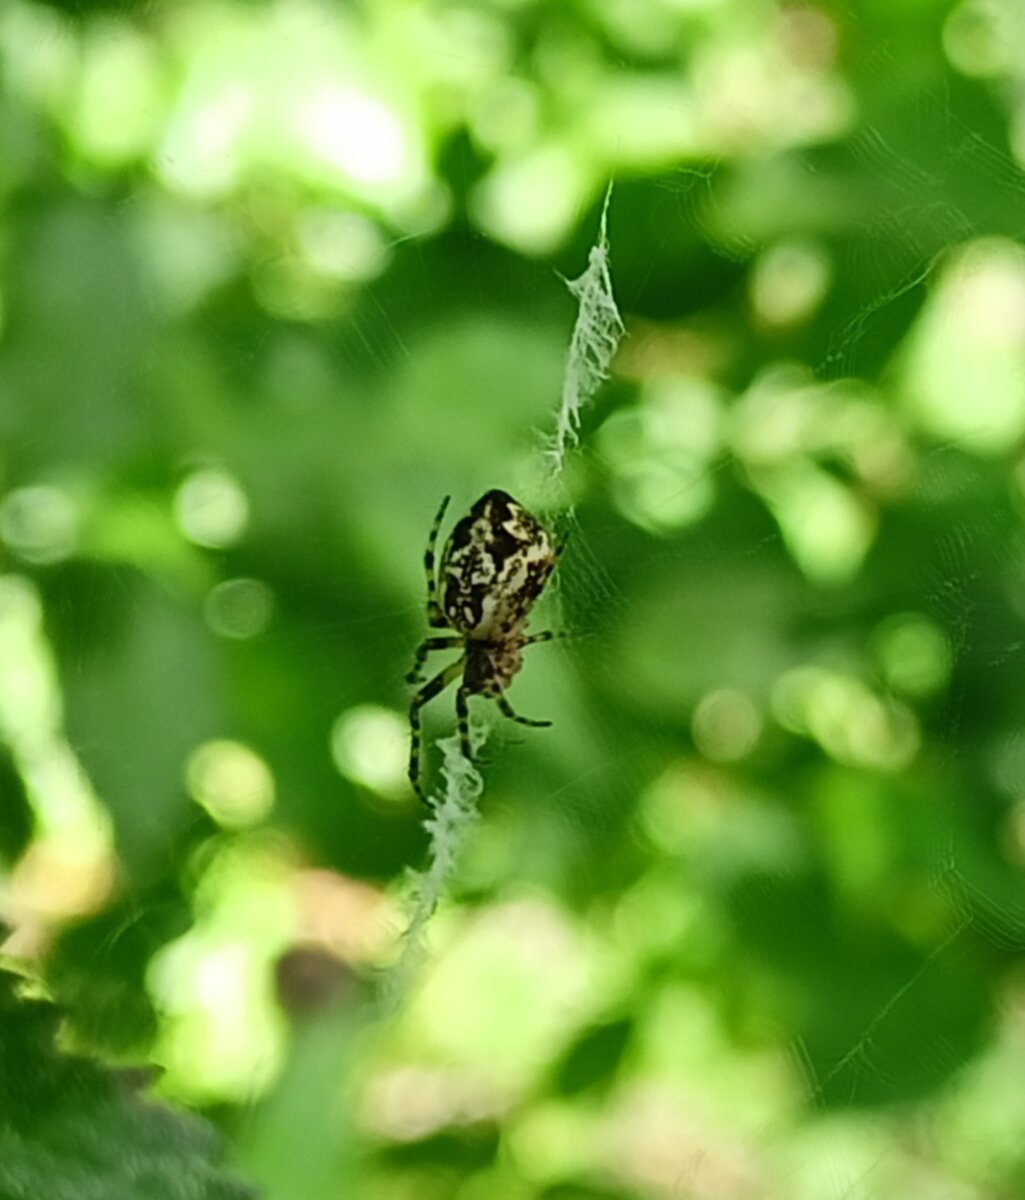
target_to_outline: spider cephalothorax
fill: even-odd
[[[503,693],[521,666],[524,646],[556,637],[551,631],[527,636],[524,631],[529,613],[557,563],[558,550],[544,526],[504,491],[492,490],[483,495],[454,527],[443,551],[436,577],[435,550],[438,534],[450,497],[444,498],[432,528],[425,557],[428,593],[427,614],[431,628],[452,628],[455,635],[427,638],[418,649],[409,682],[417,682],[428,653],[438,649],[463,648],[463,656],[433,677],[413,698],[409,712],[412,734],[409,777],[419,796],[425,797],[420,781],[420,708],[462,674],[455,702],[463,755],[472,758],[466,697],[475,693],[494,699],[505,716],[522,724],[542,727],[551,723],[517,716]]]

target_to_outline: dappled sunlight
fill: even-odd
[[[17,931],[9,950],[37,954],[47,926],[96,911],[112,893],[115,871],[110,820],[66,740],[62,726],[61,696],[56,668],[42,625],[43,613],[38,595],[29,580],[11,574],[0,579],[0,732],[17,768],[32,815],[34,835],[0,887],[0,913]]]
[[[750,486],[761,496],[779,524],[781,535],[795,562],[813,582],[834,586],[849,581],[860,569],[878,534],[879,505],[907,487],[911,468],[906,436],[882,402],[882,397],[856,382],[832,385],[816,384],[795,365],[776,365],[754,383],[731,411],[728,440],[739,460],[745,465]],[[858,484],[844,477],[853,472]]]
[[[899,361],[899,393],[908,410],[930,436],[953,441],[976,453],[1003,453],[1017,445],[1025,430],[1025,367],[1021,364],[1025,343],[1025,251],[1009,241],[978,242],[953,255],[939,277],[928,302],[902,350]]]
[[[669,533],[699,520],[709,510],[714,498],[713,463],[721,448],[722,395],[710,382],[698,378],[668,377],[651,380],[641,392],[636,408],[618,410],[596,433],[596,446],[615,475],[617,499],[625,515],[649,531]]]
[[[166,100],[166,82],[154,43],[128,22],[111,19],[95,22],[82,40],[75,78],[68,85],[72,95],[66,109],[70,121],[69,134],[73,143],[85,159],[99,166],[111,168],[125,165],[143,156],[153,141]]]
[[[367,1088],[363,1103],[362,1120],[371,1132],[398,1142],[414,1142],[438,1133],[449,1127],[490,1120],[504,1116],[510,1106],[510,1097],[483,1074],[464,1068],[417,1066],[404,1066],[380,1071]]]
[[[771,802],[771,797],[722,769],[712,768],[693,761],[674,764],[652,783],[642,799],[641,821],[644,832],[664,853],[685,857],[696,869],[696,877],[704,881],[728,882],[752,869],[784,872],[797,871],[806,863],[809,846],[806,835],[792,813]]]
[[[328,85],[306,98],[296,118],[299,132],[313,155],[360,185],[393,185],[404,176],[408,154],[401,126],[392,112],[381,102],[373,97],[339,85]]]
[[[864,682],[838,671],[809,666],[797,668],[780,679],[773,696],[773,712],[784,727],[814,739],[824,751],[839,762],[894,771],[904,768],[917,754],[921,739],[919,728],[912,711],[898,701],[876,696]]]
[[[408,731],[405,723],[395,712],[369,705],[349,709],[337,719],[331,733],[331,751],[334,762],[340,771],[353,781],[389,799],[406,799],[408,795],[406,772],[408,756]]]
[[[533,147],[530,152],[501,162],[480,185],[474,197],[473,213],[482,230],[498,240],[520,251],[539,255],[552,251],[563,241],[574,217],[581,208],[596,197],[598,181],[590,179],[570,146],[550,144]]]
[[[173,4],[6,0],[0,17],[0,921],[8,969],[0,974],[1,1099],[0,1195],[86,1194],[235,1195],[234,1171],[272,1200],[450,1196],[457,1200],[903,1200],[1021,1193],[1022,944],[1025,939],[1025,256],[1025,28],[1012,0],[842,7],[809,0],[508,0],[502,3],[178,0]],[[463,652],[446,637],[454,569],[427,537],[443,496],[459,514],[492,489],[511,491],[542,523],[557,567],[537,613],[512,605],[498,641],[543,637],[510,675],[444,672]],[[422,734],[430,804],[410,789],[409,664],[426,622],[436,690]],[[494,582],[495,553],[482,559],[466,605],[529,594],[531,572]],[[509,684],[485,743],[476,734],[489,690]],[[156,1066],[156,1110],[122,1066]],[[460,548],[480,533],[456,518],[443,531]],[[231,1172],[212,1166],[220,1137]]]
[[[942,30],[944,50],[952,64],[965,75],[985,78],[1005,76],[1013,71],[1023,41],[1019,13],[1013,0],[962,0],[947,15]]]
[[[249,518],[249,505],[245,494],[238,482],[228,473],[218,468],[205,468],[187,475],[176,492],[174,506],[176,519],[182,533],[191,541],[202,546],[220,548],[235,542],[242,534]]]
[[[951,647],[942,630],[931,620],[920,614],[895,614],[882,623],[875,633],[876,648],[882,669],[888,684],[896,692],[914,698],[919,698],[934,695],[946,686],[949,680],[952,663]]]
[[[832,281],[832,266],[826,248],[821,244],[791,241],[778,243],[759,256],[750,277],[751,302],[756,317],[768,327],[781,329],[802,324],[814,315],[824,300]]]
[[[149,989],[164,1018],[154,1057],[166,1068],[165,1086],[171,1094],[207,1101],[252,1097],[266,1088],[279,1069],[284,1049],[284,1022],[273,993],[274,963],[294,938],[296,915],[291,883],[293,866],[288,848],[278,840],[259,835],[207,846],[195,893],[195,923],[184,936],[170,942],[153,957],[148,972]]]
[[[212,631],[223,637],[241,639],[256,637],[266,629],[273,618],[275,601],[273,590],[261,580],[245,578],[226,579],[214,586],[206,597],[204,610],[207,622]]]
[[[29,563],[51,563],[69,557],[77,547],[80,510],[66,490],[50,485],[36,485],[9,491],[0,505],[0,538],[20,558]]]
[[[531,1084],[567,1032],[590,1010],[589,988],[592,968],[588,947],[578,927],[550,901],[540,896],[510,902],[484,911],[461,931],[432,969],[401,1023],[421,1043],[427,1056],[441,1055],[451,1063],[471,1065],[495,1086],[520,1090]]]
[[[319,948],[342,961],[360,967],[379,966],[393,957],[400,930],[399,914],[395,903],[378,888],[366,882],[323,869],[302,867],[293,878],[297,919],[296,938],[302,946]]]
[[[749,697],[735,689],[718,689],[703,696],[695,708],[692,726],[695,742],[699,750],[712,761],[734,761],[744,758],[754,750],[762,730],[763,720],[761,713]]]
[[[193,799],[204,808],[217,823],[226,828],[242,828],[257,824],[267,817],[274,805],[274,782],[269,768],[251,748],[236,742],[216,741],[203,744],[191,754],[186,764],[186,782]]]
[[[391,257],[389,249],[379,228],[371,221],[354,213],[336,212],[323,207],[309,209],[301,215],[297,230],[299,251],[311,268],[326,276],[351,283],[368,281],[379,275],[386,267]]]
[[[807,462],[797,461],[773,472],[752,472],[752,481],[778,520],[783,538],[795,561],[811,580],[825,584],[845,583],[858,571],[875,537],[876,525],[873,514],[853,491],[835,479],[833,475]]]

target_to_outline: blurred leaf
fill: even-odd
[[[34,823],[34,815],[26,793],[25,784],[6,747],[0,742],[0,858],[10,863],[16,861],[31,839]]]
[[[48,965],[54,988],[75,1014],[76,1033],[88,1043],[111,1053],[138,1053],[148,1047],[156,1028],[157,1018],[145,982],[147,968],[156,952],[188,928],[192,915],[180,891],[170,882],[158,882],[148,889],[116,903],[62,932],[49,956]]]
[[[0,1194],[11,1200],[204,1200],[244,1200],[257,1192],[229,1177],[217,1164],[219,1138],[204,1121],[141,1099],[131,1073],[109,1071],[83,1058],[69,1056],[55,1048],[54,1035],[60,1018],[57,1010],[43,1003],[18,998],[16,977],[0,972]]]
[[[396,1146],[389,1151],[388,1158],[397,1165],[424,1167],[441,1172],[447,1169],[457,1169],[461,1172],[472,1169],[479,1170],[495,1162],[500,1140],[499,1131],[490,1123],[480,1122],[455,1129],[433,1134],[406,1145]]]
[[[565,1095],[572,1095],[589,1089],[610,1087],[626,1052],[633,1029],[633,1020],[621,1019],[584,1031],[568,1049],[555,1071],[554,1084],[556,1090]]]
[[[219,732],[220,693],[214,668],[213,645],[198,605],[171,593],[150,577],[128,568],[100,566],[61,573],[59,591],[50,583],[52,594],[51,620],[65,689],[68,738],[114,820],[118,852],[129,871],[145,879],[174,868],[184,835],[199,815],[184,791],[184,768],[189,751]]]

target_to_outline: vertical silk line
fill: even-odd
[[[463,757],[458,736],[437,743],[443,754],[443,788],[432,796],[432,813],[423,823],[429,837],[426,868],[408,873],[410,895],[400,957],[384,979],[383,998],[386,1010],[394,1011],[403,1003],[428,957],[426,926],[457,867],[463,848],[479,815],[477,804],[483,789],[483,780],[476,768]],[[576,280],[564,280],[580,306],[568,349],[561,400],[555,431],[545,452],[555,477],[562,472],[567,449],[577,442],[581,410],[590,402],[606,377],[624,329],[612,292],[607,231],[607,217],[612,185],[605,195],[597,241],[589,252],[587,269]],[[486,735],[484,729],[471,729],[475,752]]]
[[[463,848],[479,815],[477,803],[483,790],[483,779],[473,764],[463,756],[459,736],[452,736],[437,743],[443,754],[442,775],[445,782],[440,794],[433,797],[433,811],[423,824],[428,834],[427,865],[422,871],[409,871],[410,897],[407,910],[408,916],[400,957],[385,977],[383,998],[386,1010],[393,1011],[399,1007],[416,981],[429,956],[425,933],[427,923],[456,868]],[[475,753],[484,735],[483,730],[471,729],[471,737]]]

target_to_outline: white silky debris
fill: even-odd
[[[568,352],[560,406],[556,419],[556,428],[547,451],[554,475],[561,473],[567,447],[576,443],[581,411],[592,399],[609,373],[610,366],[624,331],[624,326],[614,299],[609,262],[609,244],[607,234],[607,215],[612,190],[610,185],[605,198],[597,241],[590,251],[587,269],[578,278],[566,281],[568,288],[579,301],[579,309]]]
[[[442,774],[445,782],[441,794],[435,797],[431,814],[423,824],[429,835],[428,862],[423,871],[409,871],[410,895],[407,926],[402,937],[402,949],[398,960],[385,977],[383,992],[385,1007],[392,1011],[400,1007],[417,981],[429,956],[426,937],[427,924],[454,873],[469,834],[479,818],[478,801],[483,789],[483,780],[476,768],[462,754],[458,735],[438,742],[443,754]],[[480,728],[470,727],[475,751],[485,735]]]

